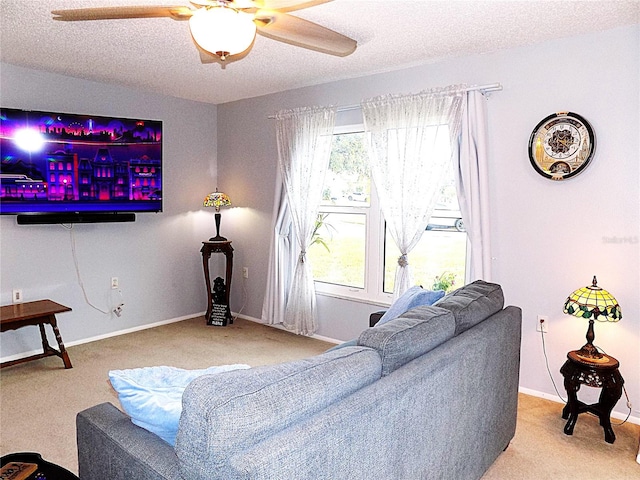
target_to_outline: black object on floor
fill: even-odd
[[[12,453],[1,457],[0,462],[0,466],[3,466],[11,462],[33,463],[38,465],[38,470],[28,477],[28,480],[79,480],[77,476],[64,468],[44,460],[40,454],[32,452],[23,452],[19,453]]]

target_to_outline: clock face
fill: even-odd
[[[541,121],[532,132],[529,142],[529,158],[535,170],[542,175],[553,180],[560,180],[577,175],[586,167],[593,156],[595,149],[595,136],[589,123],[581,116],[571,112],[561,112],[550,115]]]

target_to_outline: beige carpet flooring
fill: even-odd
[[[68,348],[73,368],[65,371],[59,358],[51,357],[0,370],[0,454],[24,451],[36,451],[49,461],[59,464],[72,471],[78,471],[75,437],[75,416],[78,411],[104,401],[120,405],[107,379],[108,370],[160,365],[167,365],[192,369],[224,364],[241,363],[257,366],[308,357],[326,350],[330,344],[240,319],[229,327],[207,327],[202,317]],[[571,480],[582,477],[612,480],[640,479],[640,466],[635,462],[640,426],[629,424],[613,427],[618,438],[613,445],[606,444],[596,418],[582,414],[571,437],[562,434],[564,422],[560,416],[562,404],[520,394],[517,432],[512,444],[497,460],[482,480],[536,479]],[[39,334],[33,326],[33,335]]]

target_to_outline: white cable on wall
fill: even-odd
[[[85,301],[89,306],[103,314],[108,315],[110,314],[110,311],[106,311],[99,308],[92,303],[89,299],[84,286],[81,276],[76,250],[76,246],[75,235],[73,225],[72,223],[69,227],[63,225],[63,228],[67,228],[70,232],[71,244],[71,250],[78,283],[82,291]]]

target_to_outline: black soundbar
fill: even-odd
[[[134,213],[91,213],[75,212],[73,213],[49,213],[27,214],[21,214],[17,215],[17,224],[22,225],[61,224],[86,223],[102,223],[125,222],[134,222],[136,217]]]

